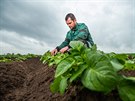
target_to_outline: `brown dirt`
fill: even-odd
[[[3,63],[0,63],[0,101],[121,101],[116,91],[114,91],[111,93],[107,95],[104,95],[101,93],[96,92],[85,89],[80,89],[80,83],[78,83],[79,86],[71,85],[64,95],[61,95],[57,93],[55,94],[50,91],[49,86],[50,84],[53,80],[55,69],[56,68],[50,67],[50,68],[46,65],[41,63],[39,59],[41,59],[38,57],[36,58],[34,58],[26,60],[22,62]]]
[[[127,77],[130,76],[131,76],[135,77],[135,71],[131,70],[122,70],[118,73],[121,74]]]

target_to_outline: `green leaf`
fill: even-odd
[[[132,70],[135,70],[135,62],[132,60],[127,60],[126,62],[125,60],[124,69]]]
[[[99,51],[92,51],[89,49],[88,48],[85,52],[84,59],[88,65],[88,66],[92,66],[95,65],[99,60],[100,62],[100,60],[103,56],[103,54]]]
[[[81,75],[83,71],[87,68],[87,65],[86,65],[82,64],[84,65],[79,66],[77,71],[74,73],[73,74],[70,78],[70,82],[74,81],[77,77]]]
[[[135,101],[135,82],[132,82],[130,78],[130,80],[125,79],[123,80],[119,83],[118,90],[120,97],[123,101]]]
[[[56,69],[55,78],[61,75],[67,71],[67,70],[71,68],[71,67],[75,62],[75,60],[71,58],[67,58],[63,60],[58,64],[58,65]]]
[[[54,62],[52,62],[48,64],[49,67],[53,65],[54,64],[56,63]]]
[[[86,84],[86,88],[87,86],[88,88],[93,90],[106,92],[110,90],[110,86],[113,87],[113,85],[112,84],[108,85],[108,82],[110,82],[112,78],[110,75],[112,75],[111,72],[115,72],[114,71],[111,64],[110,64],[108,60],[109,60],[107,56],[100,51],[96,51],[96,49],[91,50],[93,51],[87,49],[85,53],[86,53],[85,62],[86,60],[86,62],[89,66],[89,70],[86,71],[84,75],[86,76],[81,77],[85,80],[82,80],[84,85]],[[104,78],[107,82],[107,83],[105,82],[104,84]],[[114,78],[116,77],[113,74]],[[108,78],[107,76],[108,73]],[[107,85],[108,87],[105,86]],[[115,80],[114,81],[115,83]],[[87,82],[88,81],[90,82]]]
[[[129,77],[123,76],[124,79],[129,80],[135,82],[135,77]]]
[[[95,51],[97,50],[97,47],[95,43],[91,48],[94,52]]]
[[[84,86],[89,89],[97,91],[105,92],[106,93],[111,91],[116,85],[117,81],[117,77],[116,73],[113,68],[111,64],[108,60],[108,58],[106,58],[103,54],[103,57],[99,60],[101,61],[96,62],[96,64],[91,67],[87,68],[83,75],[82,76],[81,80]]]
[[[117,54],[116,53],[115,58],[122,60],[124,60],[128,57],[127,56],[126,54]]]
[[[116,71],[118,71],[122,69],[123,69],[124,66],[123,65],[119,63],[117,59],[112,59],[111,62],[112,65]]]
[[[56,65],[60,63],[61,61],[61,59],[55,59],[55,63]]]
[[[84,43],[80,41],[71,41],[69,45],[73,48],[71,49],[75,49],[79,51],[80,51],[83,46],[84,48]]]
[[[62,78],[61,77],[60,75],[59,77],[55,78],[54,82],[52,84],[51,82],[50,89],[53,93],[55,92],[58,92],[59,90],[59,86]]]
[[[68,84],[67,83],[67,79],[69,78],[65,77],[62,76],[62,79],[59,86],[60,90],[59,88],[61,94],[63,94],[64,93],[66,89]]]

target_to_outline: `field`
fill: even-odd
[[[56,65],[52,64],[51,65],[47,63],[43,63],[43,59],[49,54],[42,56],[29,54],[24,56],[25,55],[13,54],[9,54],[5,55],[1,55],[0,58],[0,100],[3,101],[127,101],[125,100],[121,100],[117,90],[115,89],[114,89],[108,93],[105,94],[105,93],[88,89],[82,85],[81,81],[77,80],[76,81],[71,83],[64,92],[63,94],[62,94],[58,92],[54,93],[50,90],[50,86],[55,79],[55,75],[57,67]],[[124,55],[118,54],[120,60],[121,59],[126,55],[127,57],[127,61],[129,62],[125,62],[125,67],[121,70],[117,73],[120,75],[124,75],[127,77],[135,77],[135,67],[134,69],[135,63],[134,64],[135,55],[133,54],[126,54]],[[129,101],[134,101],[132,100],[126,100]],[[130,67],[126,67],[126,66],[128,66]]]
[[[50,92],[49,86],[52,81],[54,76],[55,70],[54,68],[48,68],[48,65],[42,64],[41,60],[40,62],[40,57],[34,57],[36,58],[27,59],[23,61],[19,62],[11,62],[7,63],[1,62],[0,65],[0,97],[1,101],[55,101],[59,100],[64,101],[70,101],[68,100],[75,101],[121,101],[116,91],[114,91],[111,93],[107,95],[104,95],[104,94],[92,91],[90,91],[87,89],[80,90],[79,88],[79,84],[73,85],[70,88],[64,95],[56,94]],[[135,72],[130,72],[126,71],[122,74],[135,76]]]
[[[41,63],[39,59],[41,58],[38,57],[34,58],[28,59],[22,62],[1,63],[0,64],[0,97],[1,101],[60,101],[58,100],[63,101],[121,101],[118,96],[116,91],[114,91],[110,94],[108,95],[104,95],[101,93],[96,92],[87,90],[88,89],[79,90],[78,85],[78,87],[74,85],[70,87],[70,89],[63,95],[57,93],[57,94],[52,93],[49,88],[51,82],[52,82],[54,75],[55,69],[53,68],[48,68],[48,66]]]

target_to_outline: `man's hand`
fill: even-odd
[[[51,51],[51,55],[54,55],[58,52],[57,49],[55,49]]]
[[[68,46],[65,47],[60,50],[61,54],[62,53],[66,52],[69,48]]]

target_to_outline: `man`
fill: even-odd
[[[51,51],[51,55],[55,55],[58,51],[59,52],[63,53],[67,51],[70,47],[69,45],[70,41],[82,41],[85,45],[86,43],[87,47],[90,47],[91,44],[91,46],[95,44],[94,43],[92,39],[89,31],[87,27],[84,23],[77,23],[76,19],[74,15],[75,14],[70,13],[66,15],[65,20],[67,25],[69,26],[70,30],[69,32],[68,30],[64,43],[63,41],[61,45],[56,47],[55,49]]]

